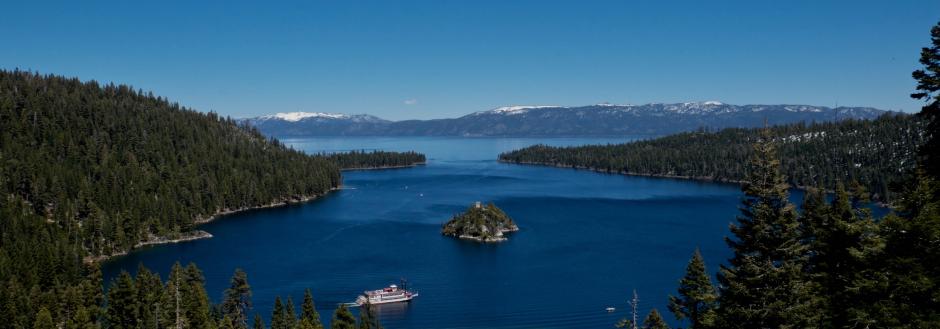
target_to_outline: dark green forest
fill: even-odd
[[[790,185],[802,187],[824,187],[832,191],[838,182],[857,182],[870,188],[873,200],[890,201],[894,198],[890,185],[897,182],[916,165],[915,151],[924,141],[923,121],[914,115],[890,114],[871,121],[861,120],[806,124],[796,124],[770,127],[769,132],[780,155],[782,169]],[[538,145],[500,154],[499,159],[506,162],[583,168],[613,173],[690,178],[741,183],[749,174],[748,158],[753,154],[752,144],[759,140],[762,129],[729,128],[715,132],[703,131],[683,133],[665,137],[622,144],[569,147],[555,147]]]
[[[426,163],[425,155],[411,151],[407,152],[392,152],[375,150],[370,152],[362,151],[353,151],[340,153],[320,154],[335,163],[344,170],[363,169],[373,169],[390,168],[407,167]]]
[[[201,113],[130,87],[20,71],[0,71],[0,253],[0,320],[0,328],[28,328],[49,315],[55,324],[70,327],[70,320],[104,328],[110,325],[98,310],[102,305],[100,274],[91,260],[96,256],[120,254],[143,242],[178,237],[192,232],[197,223],[221,212],[309,199],[324,194],[341,184],[340,167],[382,166],[423,159],[423,154],[382,152],[311,156],[289,148],[247,126],[239,126],[230,118],[223,118],[214,113]]]

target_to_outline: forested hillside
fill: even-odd
[[[18,71],[0,71],[0,276],[0,282],[30,295],[17,296],[39,302],[61,296],[63,289],[94,289],[98,283],[68,287],[83,277],[82,258],[87,255],[105,255],[127,250],[140,242],[156,237],[171,237],[190,230],[196,221],[224,210],[248,207],[320,195],[341,184],[339,168],[331,161],[292,150],[252,130],[238,127],[234,122],[211,113],[203,114],[125,86],[108,85]],[[14,310],[22,305],[10,305]]]
[[[149,305],[169,303],[158,278],[147,275],[128,288],[123,275],[116,284],[124,289],[151,289],[146,297],[131,291],[109,293],[106,310],[98,264],[83,262],[87,257],[123,253],[142,243],[189,235],[198,222],[228,211],[309,199],[326,193],[341,184],[340,167],[377,167],[425,161],[423,155],[415,153],[380,152],[321,155],[308,155],[261,135],[257,130],[211,113],[201,113],[124,85],[106,85],[69,78],[18,71],[0,71],[0,320],[0,328],[46,328],[46,324],[76,328],[108,327],[137,328],[124,322],[154,325],[146,316]],[[185,307],[196,309],[185,316],[186,328],[213,328],[220,319],[210,319],[207,295],[201,287],[201,274],[192,266],[185,271],[187,284],[194,285]],[[169,281],[164,289],[177,289]]]
[[[787,125],[770,127],[769,131],[777,146],[788,183],[795,186],[819,186],[834,189],[837,181],[857,181],[870,188],[875,199],[887,201],[894,197],[888,186],[914,167],[917,146],[924,142],[923,122],[914,116],[887,114],[875,120],[850,120],[838,122]],[[533,146],[501,154],[498,159],[507,162],[584,168],[615,173],[690,178],[737,182],[742,181],[749,173],[748,160],[752,155],[752,144],[760,139],[761,129],[728,128],[717,132],[702,131],[683,133],[660,138],[623,144],[568,147]]]

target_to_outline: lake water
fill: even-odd
[[[133,272],[141,262],[164,277],[174,262],[195,262],[205,273],[209,295],[218,302],[235,267],[246,270],[253,293],[254,311],[263,315],[267,324],[275,296],[292,296],[299,307],[305,288],[311,288],[322,318],[328,321],[338,302],[351,302],[362,290],[382,288],[405,277],[420,296],[408,304],[379,305],[379,318],[387,328],[608,328],[629,313],[627,301],[634,289],[639,293],[641,317],[655,306],[674,324],[678,324],[665,307],[668,294],[673,294],[695,247],[700,248],[712,273],[731,255],[723,240],[737,212],[741,190],[734,185],[604,174],[578,170],[503,164],[494,161],[500,152],[535,144],[572,145],[623,142],[630,138],[510,139],[488,138],[321,138],[284,140],[290,146],[310,152],[331,152],[357,149],[412,150],[428,154],[428,165],[405,169],[344,172],[344,188],[315,201],[300,205],[238,213],[200,227],[215,238],[144,249],[105,263],[106,279],[124,269]],[[440,236],[441,224],[476,201],[494,202],[517,222],[521,229],[501,244],[481,244]],[[616,306],[617,312],[606,313],[607,306]]]

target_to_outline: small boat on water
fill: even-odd
[[[616,310],[615,307],[607,307],[606,310],[608,312],[614,312]]]
[[[366,291],[356,299],[355,304],[361,306],[367,303],[374,305],[379,304],[402,302],[406,302],[411,300],[418,296],[417,291],[411,291],[407,289],[406,282],[402,279],[401,286],[393,284],[385,288],[376,290]]]

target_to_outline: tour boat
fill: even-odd
[[[400,287],[393,284],[385,288],[377,290],[366,291],[356,299],[355,304],[361,306],[367,303],[374,305],[399,302],[407,302],[418,296],[418,292],[407,290],[404,281],[403,281]]]

